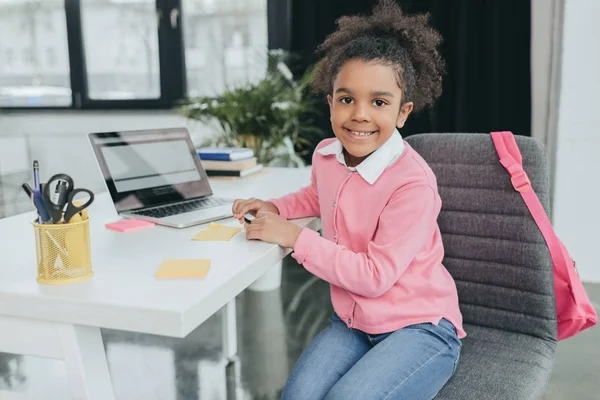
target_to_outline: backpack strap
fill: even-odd
[[[552,259],[555,273],[557,273],[565,279],[568,279],[569,273],[567,262],[570,258],[554,231],[551,222],[531,185],[529,178],[523,168],[522,157],[514,137],[510,131],[504,131],[502,132],[492,132],[491,136],[502,165],[510,174],[513,187],[519,192],[541,232],[548,246]]]

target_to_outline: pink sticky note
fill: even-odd
[[[127,232],[141,230],[150,228],[156,225],[155,223],[143,220],[137,219],[125,219],[107,224],[104,226],[109,229],[115,230],[121,232]]]

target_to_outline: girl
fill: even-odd
[[[435,177],[428,165],[402,138],[397,128],[402,128],[409,114],[432,104],[441,93],[441,81],[444,65],[437,48],[442,38],[428,24],[426,15],[405,16],[393,0],[382,0],[370,16],[343,17],[338,22],[338,28],[319,48],[326,54],[318,65],[313,85],[316,90],[327,94],[334,138],[321,141],[313,155],[311,184],[299,191],[267,202],[258,199],[236,200],[233,207],[234,216],[243,222],[244,213],[253,212],[258,218],[246,226],[248,239],[258,239],[294,249],[293,257],[310,272],[331,284],[331,298],[335,310],[328,325],[306,348],[296,363],[283,391],[283,399],[432,399],[452,375],[458,362],[464,332],[455,283],[442,264],[444,252],[437,220],[441,205]],[[318,215],[322,219],[323,238],[317,232],[300,228],[288,219]]]

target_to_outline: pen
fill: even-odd
[[[34,185],[34,189],[39,191],[40,189],[39,169],[39,164],[37,160],[34,160],[33,163],[33,167]]]
[[[50,220],[50,215],[44,203],[42,194],[39,190],[34,190],[33,195],[33,202],[38,212],[38,223],[41,224],[49,220]]]
[[[33,160],[33,166],[34,188],[34,193],[37,192],[40,194],[40,200],[41,198],[41,191],[39,175],[39,164],[37,160]],[[36,202],[35,195],[34,197],[34,203],[38,210],[39,217],[38,218],[38,223],[43,223],[43,217],[40,212],[40,207]],[[42,200],[41,204],[44,209],[46,209],[45,208]]]

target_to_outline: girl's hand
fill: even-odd
[[[248,199],[236,199],[232,207],[233,217],[239,220],[243,225],[244,221],[244,214],[249,213],[255,216],[259,213],[266,212],[275,214],[279,215],[279,211],[276,206],[271,203],[260,200],[253,198]]]
[[[260,240],[289,248],[293,248],[302,230],[300,227],[274,213],[264,212],[257,213],[257,218],[253,220],[251,224],[246,224],[246,236],[248,240]]]

